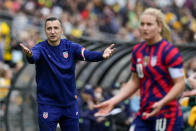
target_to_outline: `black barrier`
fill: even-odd
[[[5,102],[6,104],[5,123],[7,131],[34,131],[38,130],[37,119],[36,91],[35,72],[34,65],[29,64],[25,64],[21,70],[17,73],[12,81],[11,87]],[[78,88],[83,88],[84,84],[100,85],[105,88],[110,88],[114,82],[119,82],[128,80],[131,74],[130,67],[130,62],[132,47],[136,44],[129,42],[120,42],[116,42],[116,52],[111,58],[106,60],[102,62],[91,62],[93,63],[77,61],[76,70],[76,79]],[[82,44],[86,49],[93,50],[97,50],[102,51],[113,42],[111,41],[99,41],[87,39],[79,39],[74,41]],[[179,49],[184,61],[190,60],[193,56],[196,56],[196,46],[192,45],[176,45]],[[15,101],[17,102],[12,102]]]

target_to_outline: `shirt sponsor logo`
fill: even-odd
[[[64,53],[63,51],[63,57],[67,59],[69,57],[68,52],[69,51],[65,51]]]
[[[48,112],[43,112],[43,118],[46,119],[48,118]]]

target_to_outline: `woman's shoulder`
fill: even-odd
[[[174,46],[172,42],[166,41],[168,40],[163,39],[161,43],[163,44],[161,45],[168,46]]]
[[[143,46],[141,45],[143,45],[147,42],[143,41],[141,42],[140,42],[133,46],[133,50],[135,50],[141,47]]]

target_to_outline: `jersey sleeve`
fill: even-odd
[[[103,52],[95,51],[90,51],[86,49],[79,44],[75,43],[72,43],[73,53],[75,58],[81,60],[85,61],[89,61],[94,62],[103,60],[102,53],[103,55]]]
[[[136,72],[136,55],[134,47],[132,51],[131,62],[131,67],[130,68],[132,72]]]
[[[168,67],[168,69],[169,73],[172,78],[177,78],[183,76],[184,76],[183,63],[182,57],[179,52],[178,48],[177,48],[172,45],[173,46],[170,46],[166,52],[165,62],[167,67]]]
[[[179,52],[178,48],[177,48],[172,45],[170,45],[167,49],[165,55],[165,63],[168,68],[182,68],[183,67],[182,58],[182,57]]]
[[[37,45],[35,45],[32,49],[32,55],[33,53],[32,57],[27,57],[28,62],[32,64],[37,62],[40,58],[41,53],[40,49],[41,47]]]

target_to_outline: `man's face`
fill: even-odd
[[[49,42],[54,43],[60,40],[61,38],[61,34],[63,33],[61,24],[60,23],[58,20],[55,20],[51,21],[47,21],[45,27],[45,32],[48,39],[48,41],[51,41]]]

